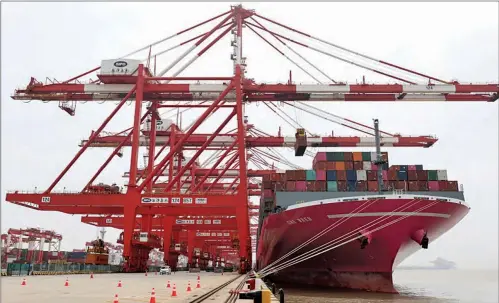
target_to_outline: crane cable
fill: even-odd
[[[294,263],[279,267],[262,275],[261,277],[264,277],[268,275],[284,269],[302,262],[319,255],[354,241],[363,236],[365,236],[377,231],[383,229],[396,223],[404,219],[422,211],[423,210],[433,206],[439,202],[435,201],[410,213],[392,221],[367,232],[361,235],[358,235],[351,239],[339,244],[335,245],[339,240],[337,239],[331,241],[318,248],[322,248],[325,246],[330,245],[317,253],[304,257],[300,258],[300,260],[295,260]],[[307,254],[312,252],[310,250]]]
[[[350,213],[349,214],[344,221],[340,220],[332,224],[328,227],[315,236],[293,250],[284,256],[288,256],[302,248],[306,245],[317,239],[333,229],[338,226],[345,222],[353,216],[358,213],[370,206],[372,203],[368,204],[370,205],[365,206],[364,204],[359,206]],[[383,222],[387,218],[384,218],[398,211],[403,211],[410,207],[415,205],[422,200],[416,200],[414,199],[398,207],[389,213],[382,216],[346,234],[347,235],[351,233],[364,228],[368,225],[374,223],[378,223],[377,221]],[[261,270],[266,271],[268,267],[276,263],[276,261],[272,264]],[[358,208],[364,206],[360,209]],[[374,201],[378,201],[378,199]],[[282,260],[283,256],[280,260]]]

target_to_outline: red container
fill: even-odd
[[[318,152],[314,158],[313,161],[313,166],[321,162],[326,162],[327,160],[326,156],[326,152]]]
[[[273,195],[272,190],[268,189],[264,189],[263,193],[264,197],[265,198],[269,198],[273,197]]]
[[[399,171],[400,169],[400,165],[393,165],[391,166],[390,166],[388,170],[391,171]]]
[[[418,170],[416,171],[417,177],[417,179],[420,181],[427,181],[428,179],[428,175],[427,171],[423,170]]]
[[[416,165],[408,165],[408,170],[416,170]]]
[[[351,152],[344,152],[344,161],[347,162],[347,161],[350,162],[354,161],[353,158],[353,153]]]
[[[315,181],[307,181],[306,184],[306,191],[310,192],[314,192],[316,191],[315,186]]]
[[[439,191],[448,191],[448,181],[437,181],[438,183]]]
[[[382,178],[384,181],[388,181],[388,171],[384,170],[382,172]]]
[[[429,191],[439,191],[439,181],[428,181],[428,185]]]
[[[339,170],[335,172],[337,172],[337,180],[340,181],[346,181],[347,179],[346,171],[343,170]]]
[[[376,181],[370,181],[366,182],[368,183],[368,191],[373,192],[379,191],[378,190],[378,182]]]
[[[368,191],[368,186],[367,181],[357,181],[356,186],[356,191]]]
[[[417,181],[418,179],[417,171],[415,170],[408,170],[408,180],[411,181]]]
[[[317,181],[315,182],[316,184],[316,191],[323,192],[327,191],[327,182],[325,181]]]
[[[316,170],[316,180],[319,181],[326,181],[326,170]]]
[[[391,181],[397,181],[398,179],[398,171],[394,170],[389,170],[388,173],[388,180]]]
[[[395,189],[400,190],[407,190],[406,185],[406,181],[396,181],[395,184]]]
[[[305,181],[296,181],[296,186],[295,191],[302,192],[306,191],[307,189],[307,182]]]
[[[276,182],[275,185],[275,191],[284,191],[286,187],[285,185],[286,183],[282,181],[278,181],[280,182]]]
[[[339,193],[340,192],[346,192],[347,190],[347,182],[345,181],[337,181],[337,185]]]
[[[314,164],[313,167],[314,170],[327,170],[328,162],[321,162]]]
[[[419,191],[427,191],[429,190],[428,186],[428,182],[426,181],[418,181],[418,187]]]
[[[345,170],[353,170],[354,168],[353,162],[349,161],[350,162],[344,162],[345,164]]]
[[[408,190],[411,191],[419,191],[419,186],[418,181],[409,181],[408,184]]]
[[[450,191],[459,191],[458,186],[458,182],[456,181],[446,181],[448,182],[447,186],[447,190]]]
[[[285,174],[287,182],[288,181],[295,181],[296,179],[296,171],[294,170],[286,170]]]
[[[353,169],[356,170],[363,170],[363,162],[361,161],[354,161],[353,164]]]
[[[378,170],[378,166],[376,164],[372,163],[371,164],[371,170]]]
[[[265,174],[264,176],[263,174],[262,181],[266,182],[264,181],[271,181],[271,176],[269,174]]]
[[[336,167],[335,162],[326,162],[325,164],[326,170],[336,170]]]
[[[286,191],[296,191],[296,182],[294,181],[287,181],[286,184]]]
[[[295,177],[297,182],[298,181],[306,181],[306,171],[304,170],[296,170]]]
[[[267,189],[273,189],[273,182],[271,181],[263,181],[262,184],[264,190]]]
[[[377,181],[377,171],[373,170],[369,170],[368,172],[367,170],[367,180],[370,181]]]

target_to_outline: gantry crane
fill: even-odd
[[[263,148],[287,147],[294,148],[296,157],[307,154],[306,147],[374,147],[374,135],[372,127],[323,111],[309,103],[318,101],[333,102],[381,102],[439,101],[454,102],[492,102],[498,100],[499,84],[466,84],[443,80],[356,52],[277,22],[237,5],[224,13],[113,60],[103,60],[100,66],[62,82],[42,83],[33,78],[25,89],[16,90],[12,98],[18,100],[56,101],[69,115],[75,115],[76,101],[121,101],[97,130],[81,143],[81,149],[50,186],[42,193],[13,191],[7,194],[7,201],[35,209],[87,215],[97,214],[122,217],[125,271],[145,270],[145,260],[152,248],[169,249],[174,222],[177,216],[231,216],[235,218],[241,272],[247,271],[251,262],[251,238],[248,197],[252,188],[248,179],[274,173],[275,167],[263,159]],[[291,106],[329,121],[362,132],[367,137],[322,137],[310,133],[295,121],[297,134],[289,136],[271,136],[249,124],[244,112],[244,107],[257,102],[264,104],[280,117],[287,115],[275,103]],[[259,83],[245,77],[247,66],[242,47],[243,28],[250,30],[298,68],[310,75],[318,84],[293,84],[291,77],[286,84]],[[394,84],[349,84],[336,81],[317,66],[304,58],[294,48],[295,44],[399,82]],[[53,190],[71,167],[89,147],[114,147],[114,151],[79,193],[57,193]],[[220,76],[179,77],[181,73],[223,37],[229,33],[233,36],[231,43],[234,75]],[[97,192],[88,190],[114,156],[122,156],[123,147],[131,147],[131,155],[126,192],[119,191]],[[159,110],[165,108],[205,108],[204,112],[191,126],[184,129],[173,122],[166,129],[158,130],[153,126],[163,123]],[[405,137],[381,131],[381,145],[387,147],[431,147],[437,139],[430,136]],[[132,128],[116,134],[105,136],[103,130],[129,99],[135,104]],[[318,43],[324,47],[338,49],[365,61],[360,63],[278,33],[262,23],[267,23]],[[219,22],[208,31],[153,54],[152,48],[215,20]],[[195,133],[205,119],[214,113],[228,108],[229,113],[212,133]],[[189,46],[186,51],[166,67],[157,72],[156,58],[174,49]],[[284,53],[283,48],[293,52],[328,80],[321,81]],[[206,168],[196,163],[204,151],[220,152],[219,159],[210,167]],[[137,167],[140,146],[147,146],[147,166],[141,170]],[[169,76],[164,76],[195,50],[200,50]],[[230,178],[234,180],[223,190],[217,185],[219,180]],[[232,119],[236,119],[236,128],[232,131],[222,132]],[[145,60],[136,60],[131,57],[145,51],[150,51]],[[159,234],[153,232],[154,220],[161,220],[161,230]],[[277,41],[279,48],[261,34],[266,33]],[[258,170],[248,169],[248,159],[253,160]],[[139,234],[135,234],[137,218],[141,222]],[[140,131],[143,123],[151,125],[146,131]],[[194,155],[186,161],[187,151],[195,151]],[[274,154],[271,161],[285,160]],[[405,73],[405,76],[394,76],[392,72]],[[96,73],[95,80],[83,81]],[[168,177],[167,182],[157,181],[164,176]],[[262,165],[270,166],[270,170],[258,167]],[[216,31],[220,34],[209,42]],[[288,160],[285,165],[294,166]],[[168,148],[166,155],[159,156]]]

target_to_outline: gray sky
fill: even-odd
[[[33,226],[56,230],[64,235],[63,249],[79,248],[96,236],[96,228],[80,223],[79,216],[38,212],[3,202],[7,189],[45,189],[78,151],[79,140],[89,137],[91,129],[96,129],[112,109],[112,104],[77,104],[76,116],[71,117],[57,107],[57,103],[45,104],[37,101],[26,104],[10,99],[14,89],[25,86],[32,75],[42,82],[48,77],[64,80],[99,65],[102,59],[115,58],[229,9],[229,3],[197,4],[146,3],[142,4],[116,3],[3,3],[2,18],[2,232],[10,228]],[[371,56],[444,79],[457,79],[463,82],[498,82],[498,3],[420,3],[287,4],[283,3],[263,4],[251,3],[244,5],[263,15],[327,40]],[[418,104],[368,103],[347,104],[331,103],[319,106],[338,115],[369,124],[374,117],[379,118],[382,130],[410,135],[437,135],[440,140],[431,149],[411,148],[388,149],[391,164],[421,164],[430,169],[448,169],[449,178],[464,184],[465,196],[472,209],[469,215],[428,249],[411,256],[404,264],[424,264],[440,256],[457,262],[460,267],[497,268],[498,242],[498,104],[422,103]],[[312,79],[295,67],[251,32],[245,30],[243,46],[248,65],[248,77],[260,82],[286,82],[290,68],[295,82],[314,83]],[[230,41],[227,36],[181,75],[222,76],[232,74]],[[354,83],[365,75],[368,82],[393,83],[389,79],[334,60],[326,56],[293,46],[308,59],[318,65],[333,78]],[[81,190],[111,150],[91,149],[83,156],[59,184],[59,188]],[[251,123],[273,135],[281,125],[285,134],[294,135],[293,129],[268,110],[252,105],[246,109]],[[311,131],[321,134],[359,135],[346,129],[291,109],[285,110]],[[107,168],[98,181],[123,183],[122,174],[129,167],[129,157],[124,157]],[[129,106],[107,127],[108,131],[119,131],[131,125],[133,108]],[[216,121],[227,115],[223,113],[210,118],[199,131],[214,130]],[[192,37],[193,32],[153,49],[160,51]],[[288,158],[305,167],[311,166],[311,157],[293,159],[292,152],[285,151]],[[170,54],[157,61],[159,70],[186,48]],[[106,240],[115,241],[119,231],[109,229]],[[183,116],[185,125],[201,112]],[[200,33],[209,27],[204,27],[194,33]]]

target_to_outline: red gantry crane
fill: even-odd
[[[120,102],[97,130],[93,131],[88,139],[81,142],[81,149],[44,192],[8,192],[6,201],[41,211],[57,211],[70,214],[99,215],[105,217],[83,217],[82,221],[100,226],[114,226],[123,229],[122,240],[126,271],[145,271],[150,250],[157,247],[169,252],[172,235],[181,231],[173,225],[179,216],[194,216],[206,219],[218,216],[230,217],[230,228],[238,230],[231,247],[236,247],[241,272],[247,272],[251,263],[252,233],[250,218],[259,214],[248,206],[248,195],[261,194],[261,182],[257,178],[271,178],[276,171],[275,161],[296,169],[294,164],[275,151],[276,147],[294,148],[296,156],[310,155],[306,147],[375,147],[374,128],[314,107],[313,102],[381,102],[441,101],[452,102],[492,102],[498,100],[499,84],[472,84],[447,81],[408,69],[346,48],[290,27],[237,5],[224,13],[113,60],[103,60],[99,66],[63,82],[42,83],[33,78],[25,89],[16,90],[12,98],[17,100],[57,101],[61,109],[74,116],[77,101]],[[247,66],[243,51],[243,30],[259,37],[273,49],[315,80],[318,84],[294,84],[290,75],[288,83],[260,83],[245,77]],[[303,57],[294,47],[304,48],[396,81],[392,84],[349,84],[336,81],[319,67]],[[89,147],[110,147],[114,150],[88,183],[78,193],[56,192],[55,188],[72,166]],[[230,34],[234,75],[185,77],[178,76],[223,37]],[[277,104],[293,107],[333,123],[359,131],[362,137],[317,136],[292,119]],[[258,102],[262,103],[278,116],[297,129],[297,133],[289,136],[269,134],[248,123],[244,108]],[[114,185],[94,184],[100,174],[115,156],[122,157],[125,146],[132,149],[125,190],[120,190]],[[403,136],[382,131],[381,147],[430,147],[438,140],[430,136]],[[129,129],[113,134],[105,133],[104,129],[129,100],[135,105],[133,124]],[[178,112],[194,108],[205,110],[188,128],[162,118],[159,111],[170,107]],[[153,48],[215,20],[216,24],[207,31],[155,53]],[[225,110],[229,112],[213,132],[205,133],[196,132],[207,117]],[[185,52],[162,69],[156,67],[156,58],[176,48],[186,48]],[[295,54],[325,79],[321,81],[286,53]],[[139,168],[139,150],[144,146],[147,150],[147,167]],[[209,166],[198,161],[211,151]],[[148,51],[145,61],[130,57]],[[233,119],[237,124],[233,130],[223,131]],[[351,55],[354,59],[346,59],[332,50]],[[250,161],[257,169],[249,169]],[[316,47],[304,40],[321,45]],[[290,38],[291,33],[301,38]]]

